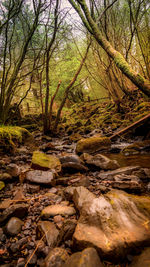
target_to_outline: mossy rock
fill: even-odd
[[[0,191],[5,187],[5,183],[2,181],[0,181]]]
[[[2,148],[4,150],[11,150],[15,148],[16,144],[20,144],[30,139],[33,139],[33,137],[30,132],[26,129],[21,127],[13,126],[0,126],[0,148]]]
[[[110,147],[111,143],[110,139],[107,137],[92,137],[85,139],[80,139],[82,140],[78,141],[76,148],[76,152],[79,153],[87,153],[99,151],[104,149],[108,149],[106,148]]]
[[[56,157],[51,155],[47,155],[39,151],[34,151],[33,154],[32,159],[31,166],[33,169],[44,170],[55,170],[56,172],[60,172],[61,170],[61,165],[60,160]]]
[[[142,141],[136,142],[130,145],[129,145],[122,150],[123,155],[124,154],[128,153],[129,154],[135,154],[140,153],[140,151],[145,149],[150,148],[150,140],[146,140]]]

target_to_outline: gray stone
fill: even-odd
[[[26,172],[26,179],[27,181],[39,184],[51,185],[54,186],[56,182],[55,181],[55,174],[53,172],[49,171],[33,170]]]
[[[58,231],[53,223],[48,221],[42,221],[38,223],[37,228],[37,236],[39,240],[43,235],[45,235],[47,243],[49,247],[54,247],[56,244],[59,233],[59,231]]]
[[[74,253],[66,262],[64,265],[64,267],[104,267],[97,253],[96,249],[92,248],[87,248],[80,252]]]
[[[56,205],[52,205],[48,206],[42,210],[41,215],[41,217],[46,219],[47,218],[52,217],[50,216],[63,215],[74,215],[76,212],[74,208],[69,206],[64,206],[60,204]]]
[[[9,235],[14,236],[18,234],[21,230],[23,224],[23,220],[22,222],[19,218],[13,217],[8,221],[8,222],[6,226],[6,230]]]

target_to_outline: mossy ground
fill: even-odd
[[[31,137],[32,136],[29,132],[29,131],[24,128],[15,126],[0,126],[0,149],[5,150],[3,149],[7,150],[5,151],[14,149],[17,144],[21,144],[27,137]]]
[[[86,134],[96,129],[100,129],[104,131],[105,134],[110,133],[120,128],[124,128],[132,123],[137,121],[150,113],[150,103],[148,99],[141,98],[134,101],[127,99],[123,100],[121,105],[124,112],[119,113],[116,108],[115,104],[110,101],[105,103],[91,102],[82,103],[73,105],[71,109],[66,110],[64,113],[64,117],[60,126],[60,130],[65,130],[69,134],[79,133],[80,134]]]

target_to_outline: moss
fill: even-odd
[[[123,56],[119,53],[118,52],[114,60],[115,64],[120,68],[126,72],[124,73],[130,73],[131,70],[128,64],[125,60]]]
[[[92,138],[82,139],[77,143],[76,150],[77,153],[86,152],[93,152],[98,151],[102,149],[108,148],[111,144],[111,142],[109,138],[107,137],[90,137]]]
[[[136,152],[141,150],[141,149],[145,147],[150,146],[150,140],[143,140],[145,141],[141,141],[133,143],[134,144],[129,145],[122,150],[122,153],[132,153],[136,151]]]
[[[8,148],[15,148],[15,143],[21,143],[28,137],[32,137],[32,136],[27,129],[21,127],[13,126],[0,126],[0,146],[5,149],[5,147]]]
[[[5,187],[5,183],[2,181],[0,181],[0,191]]]
[[[58,172],[62,171],[61,170],[61,164],[58,158],[54,156],[50,155],[47,155],[39,151],[34,151],[32,158],[32,160],[31,167],[35,169],[46,170],[53,169],[51,170],[56,170]]]

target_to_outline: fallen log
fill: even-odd
[[[132,131],[145,123],[145,122],[150,120],[150,113],[147,115],[135,122],[121,130],[115,133],[111,136],[110,137],[111,140],[115,139],[115,137],[128,134],[131,130]]]

